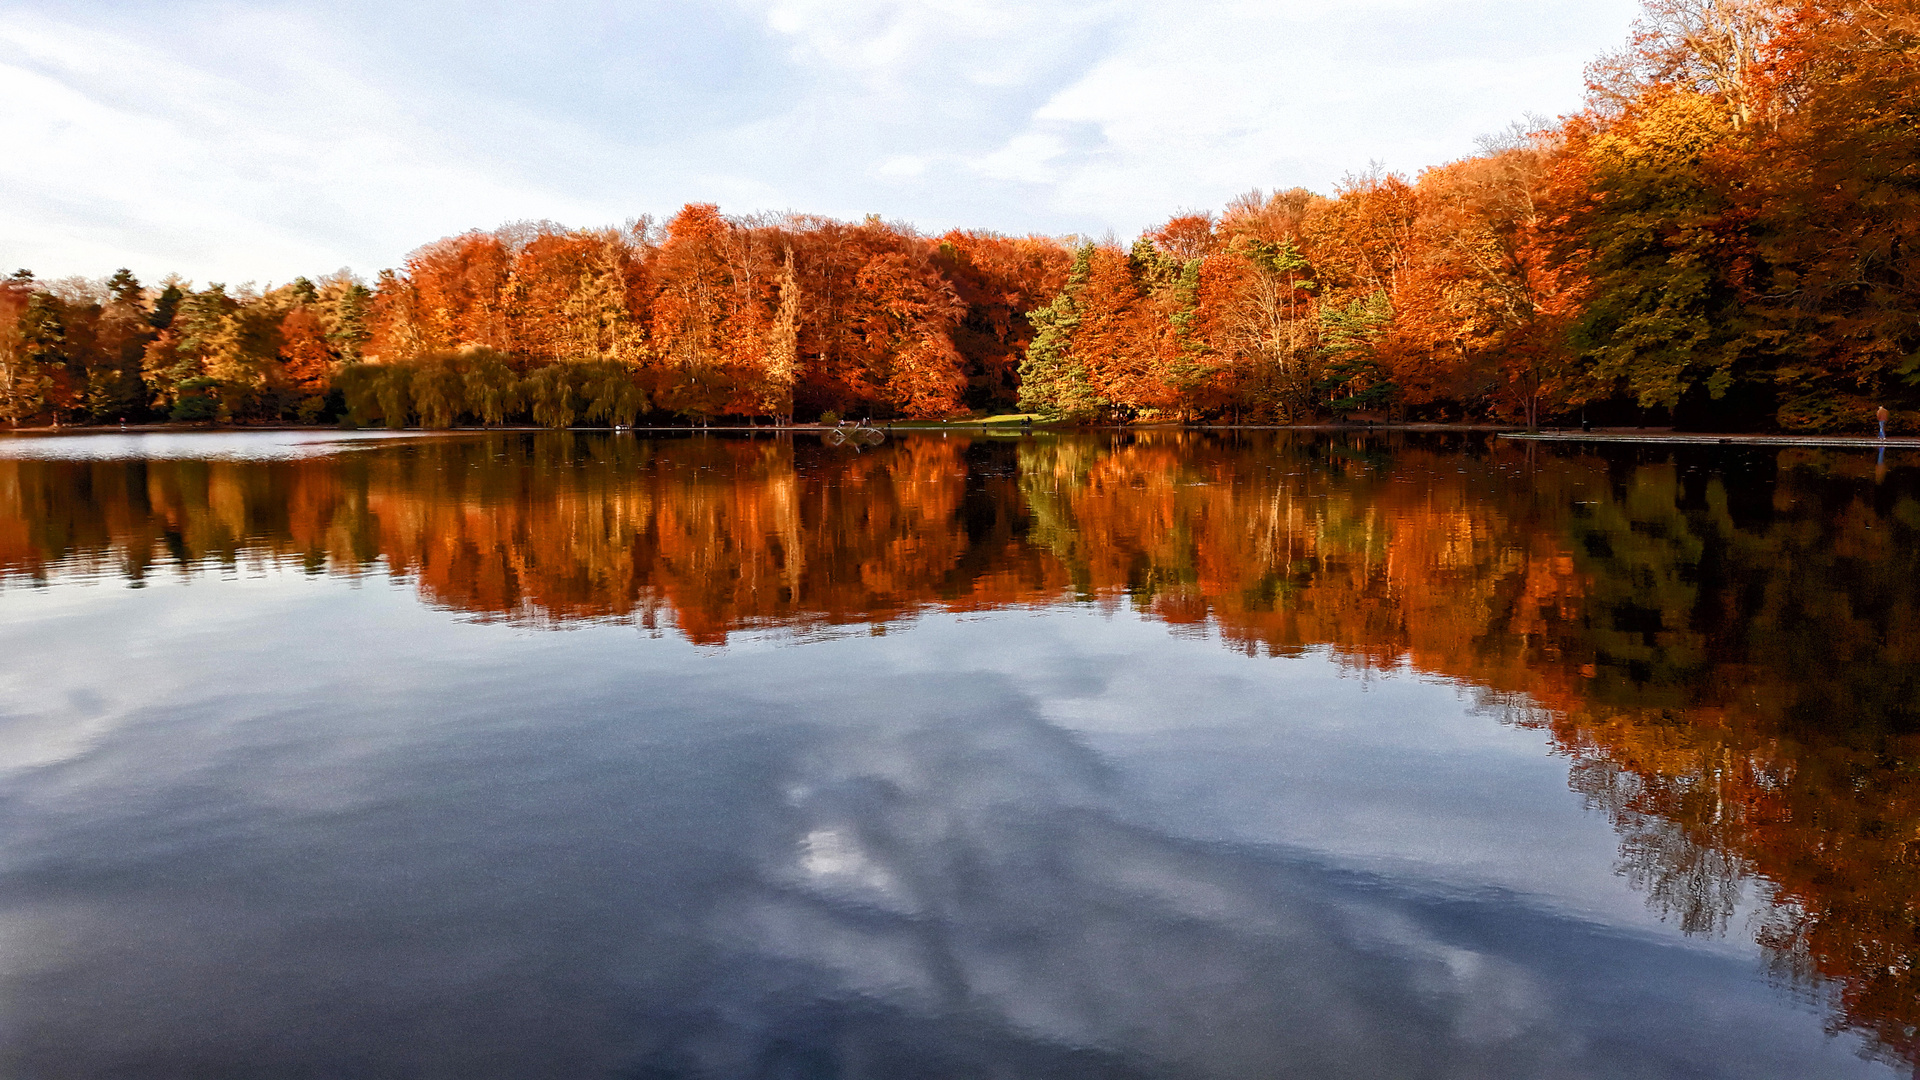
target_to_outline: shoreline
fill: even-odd
[[[1429,433],[1492,434],[1502,439],[1543,443],[1676,445],[1920,450],[1920,436],[1898,435],[1882,439],[1869,435],[1726,434],[1682,432],[1653,428],[1629,429],[1518,431],[1507,425],[1471,423],[1182,424],[1095,425],[966,421],[910,421],[873,424],[873,429],[886,433],[934,433],[1031,434],[1041,432],[1193,431],[1198,432],[1275,431],[1339,433]],[[638,426],[622,428],[577,425],[559,429],[530,425],[472,426],[437,429],[369,427],[355,428],[291,424],[155,424],[127,425],[67,425],[58,427],[0,428],[0,438],[13,437],[29,439],[112,434],[136,435],[251,432],[278,432],[334,435],[417,436],[462,434],[567,432],[663,435],[749,435],[831,432],[836,425],[798,424],[758,426]]]
[[[322,425],[280,424],[188,424],[156,423],[120,425],[72,425],[0,429],[0,436],[43,437],[108,434],[170,434],[226,432],[303,432],[333,434],[464,434],[494,432],[547,432],[551,431],[710,434],[754,434],[854,430],[846,425],[819,424],[683,426],[679,425],[639,425],[617,429],[606,425],[573,425],[562,429],[531,425],[461,426],[438,428],[368,426],[352,428]],[[1072,424],[1039,422],[1029,425],[1005,421],[958,420],[954,421],[926,421],[870,422],[868,428],[885,432],[999,431],[1003,432],[1074,431],[1248,431],[1501,433],[1512,430],[1509,425],[1452,423],[1385,423],[1241,424],[1237,425],[1161,423],[1123,424]]]
[[[1891,436],[1882,440],[1876,436],[1832,435],[1707,434],[1703,433],[1615,431],[1571,432],[1560,431],[1521,432],[1505,431],[1499,438],[1533,442],[1676,445],[1802,447],[1868,449],[1920,449],[1920,436]]]

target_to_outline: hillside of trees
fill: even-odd
[[[17,425],[159,419],[452,425],[811,420],[826,415],[931,418],[1013,407],[1068,421],[1302,422],[1333,418],[1670,423],[1696,429],[1866,430],[1883,404],[1903,431],[1920,425],[1920,0],[1647,0],[1632,41],[1591,66],[1584,110],[1483,140],[1479,154],[1407,177],[1375,170],[1349,176],[1333,193],[1251,191],[1217,212],[1182,212],[1131,243],[955,231],[936,237],[872,217],[858,224],[800,215],[732,217],[692,204],[668,221],[586,231],[529,223],[437,240],[369,284],[345,272],[262,290],[134,278],[40,280],[23,270],[0,282],[0,420]]]

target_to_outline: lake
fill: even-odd
[[[1920,1037],[1920,457],[1780,448],[1526,445],[1483,435],[1138,432],[898,435],[874,447],[826,445],[811,435],[253,432],[0,438],[0,1073],[14,1077],[1232,1078],[1913,1076]]]

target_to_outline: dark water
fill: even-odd
[[[1833,1077],[1910,1075],[1920,1044],[1920,462],[1845,453],[1635,447],[1602,454],[1473,438],[913,437],[861,451],[798,440],[513,434],[380,439],[264,434],[0,440],[0,1075],[11,1077]]]

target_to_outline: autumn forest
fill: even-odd
[[[669,219],[594,230],[527,222],[433,241],[369,283],[345,271],[263,289],[134,277],[42,281],[25,269],[0,283],[0,419],[15,425],[167,420],[415,425],[807,422],[851,416],[928,419],[1010,408],[1064,422],[1298,423],[1337,419],[1654,423],[1701,429],[1864,430],[1883,404],[1903,431],[1920,423],[1920,1],[1648,0],[1631,42],[1591,65],[1585,110],[1482,139],[1479,154],[1406,176],[1375,169],[1351,174],[1331,193],[1250,191],[1217,211],[1180,212],[1132,242],[953,231],[935,237],[873,215],[856,223],[790,213],[731,217],[712,204],[689,205]]]

